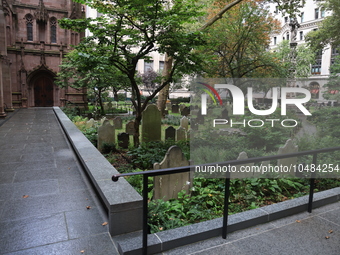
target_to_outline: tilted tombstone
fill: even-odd
[[[183,127],[179,127],[176,131],[176,141],[185,140],[186,140],[186,131]]]
[[[162,199],[166,201],[170,199],[177,198],[179,192],[184,190],[189,194],[191,184],[190,177],[190,171],[187,172],[168,175],[155,176],[154,181],[154,199]],[[169,168],[185,166],[189,166],[189,162],[184,156],[180,148],[176,146],[171,146],[168,150],[164,158],[161,163],[154,163],[154,170]]]
[[[118,145],[122,148],[127,149],[129,146],[129,134],[127,133],[122,133],[118,134]]]
[[[187,116],[190,115],[190,108],[188,107],[184,107],[182,111],[181,112],[182,117],[183,116]]]
[[[172,112],[173,113],[179,113],[179,106],[174,104],[174,106],[173,104],[171,110]]]
[[[188,130],[189,126],[189,119],[185,116],[183,116],[180,120],[180,126],[184,128],[186,130]]]
[[[135,130],[134,123],[135,125],[134,121],[131,121],[127,123],[126,126],[126,133],[128,133],[129,135],[133,135],[135,134]]]
[[[95,121],[92,117],[90,120],[86,122],[86,128],[93,128],[95,125]]]
[[[291,158],[278,159],[277,164],[278,167],[282,169],[284,168],[287,170],[291,170],[287,172],[280,171],[280,174],[282,174],[286,177],[287,176],[294,176],[294,168],[297,163],[297,157],[289,157]],[[295,153],[298,152],[298,146],[294,144],[292,139],[288,139],[283,147],[280,147],[278,151],[278,155]]]
[[[116,117],[113,119],[113,123],[116,129],[122,129],[122,119],[120,117]]]
[[[160,141],[161,139],[161,114],[156,105],[152,104],[146,107],[142,114],[142,142]]]
[[[168,139],[175,141],[176,139],[176,129],[172,126],[168,126],[170,127],[166,128],[165,133],[165,140],[169,140]]]
[[[114,144],[115,142],[115,130],[114,125],[113,127],[107,119],[106,121],[104,121],[103,125],[98,128],[98,136],[97,147],[99,151],[102,151],[104,144]]]

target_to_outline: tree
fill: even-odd
[[[206,29],[209,36],[209,43],[207,48],[202,49],[207,54],[206,58],[212,57],[211,61],[207,67],[206,72],[209,77],[238,78],[252,77],[275,76],[279,68],[278,63],[275,59],[273,54],[267,50],[270,40],[270,34],[279,28],[279,23],[270,16],[268,11],[262,4],[263,1],[255,1],[245,0],[232,10],[225,14],[223,18],[217,23]],[[216,0],[215,4],[218,10],[220,8],[221,2]],[[214,13],[215,9],[210,11]]]
[[[315,54],[310,47],[306,44],[299,44],[296,49],[296,64],[294,68],[296,71],[295,78],[308,78],[311,74],[310,66],[315,62]],[[289,71],[293,68],[290,56],[291,52],[290,44],[288,40],[284,40],[273,49],[275,58],[280,62],[282,68],[281,71],[281,78],[289,78],[290,74]]]
[[[294,17],[299,8],[303,7],[306,1],[307,0],[264,0],[263,3],[276,3],[279,11],[283,13],[287,13],[290,17]],[[234,7],[243,2],[245,0],[235,0],[231,1],[229,0],[219,11],[199,28],[193,31],[203,31],[209,27],[222,18],[224,14]],[[165,107],[166,100],[169,95],[169,86],[165,86],[159,93],[158,103],[158,107],[163,114]],[[165,62],[163,72],[163,77],[167,77],[171,68],[173,61],[172,57],[166,54]],[[208,6],[211,1],[206,1]]]
[[[132,102],[136,111],[135,122],[135,128],[134,143],[136,147],[139,143],[139,127],[142,117],[142,113],[149,101],[153,99],[161,89],[171,82],[174,76],[192,72],[199,70],[201,61],[198,57],[191,49],[198,45],[202,45],[204,41],[200,32],[193,33],[185,30],[185,24],[192,23],[203,14],[197,5],[194,0],[176,0],[170,2],[166,0],[153,0],[149,1],[139,0],[116,0],[112,1],[86,0],[75,0],[98,10],[103,16],[93,19],[88,18],[79,20],[64,19],[59,22],[62,27],[76,31],[81,31],[87,28],[93,35],[87,38],[76,47],[79,51],[86,42],[97,41],[96,51],[100,54],[108,56],[109,63],[116,68],[127,77],[130,83],[132,95],[133,95]],[[154,91],[142,102],[136,74],[136,67],[139,60],[148,58],[148,54],[154,51],[161,53],[167,53],[174,61],[167,73],[168,74]]]
[[[103,104],[103,93],[113,86],[113,91],[118,92],[119,89],[126,88],[127,84],[126,77],[122,75],[120,71],[109,63],[109,57],[102,54],[98,54],[95,43],[91,42],[92,43],[85,43],[79,46],[78,50],[74,50],[68,53],[60,66],[60,71],[57,77],[57,84],[62,87],[70,86],[76,88],[86,88],[92,91],[95,97],[95,105],[99,104],[100,108],[101,114],[105,114]]]
[[[306,40],[311,47],[315,51],[322,50],[331,45],[337,47],[340,45],[340,36],[339,32],[340,28],[340,21],[339,17],[340,13],[340,1],[336,0],[325,0],[321,5],[323,9],[330,11],[332,15],[325,17],[320,26],[318,30],[309,32],[306,36]]]

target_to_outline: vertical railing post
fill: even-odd
[[[229,173],[225,181],[225,189],[224,204],[223,221],[222,234],[222,238],[225,239],[226,239],[227,235],[228,217],[228,207],[229,203],[230,187],[230,176]]]
[[[311,213],[312,211],[313,202],[313,198],[315,182],[315,174],[317,173],[313,172],[311,173],[310,186],[309,197],[308,208],[308,212]],[[316,166],[317,160],[317,153],[314,153],[313,156],[313,160],[312,165],[313,163],[315,167]]]
[[[148,240],[148,199],[148,176],[149,175],[145,174],[143,176],[143,235],[142,239],[143,245],[142,250],[143,248],[143,255],[147,255],[147,251],[148,245],[147,246]]]

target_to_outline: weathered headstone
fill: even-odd
[[[185,140],[186,140],[186,131],[183,127],[179,127],[176,131],[176,141]]]
[[[241,168],[250,167],[254,165],[254,163],[250,163],[246,164],[238,165],[236,167],[237,170],[234,176],[233,172],[231,175],[231,178],[248,178],[252,177],[253,174],[250,172],[243,172],[242,174],[241,170],[240,172]],[[237,160],[241,160],[248,159],[247,153],[245,152],[241,152],[238,157]]]
[[[171,113],[179,113],[179,106],[177,105],[172,105],[171,111],[173,112]]]
[[[190,108],[188,107],[184,107],[182,111],[181,112],[182,117],[183,116],[187,116],[190,115]]]
[[[176,139],[176,129],[172,126],[168,126],[170,127],[166,128],[165,133],[165,140],[169,140],[168,139],[175,141]]]
[[[186,130],[188,130],[189,126],[189,119],[185,116],[183,116],[180,120],[180,126],[184,128]]]
[[[95,124],[95,121],[92,117],[90,120],[86,122],[86,128],[93,128]]]
[[[224,108],[221,113],[221,118],[224,119],[229,119],[229,111],[225,108]]]
[[[192,129],[189,129],[186,134],[186,139],[189,140],[190,140],[191,137],[190,136],[192,132]]]
[[[103,124],[107,119],[108,118],[104,117],[100,120],[100,125],[104,125]]]
[[[111,125],[107,119],[106,121],[104,121],[103,125],[98,128],[98,138],[97,147],[99,151],[102,151],[104,144],[114,144],[115,142],[115,130],[114,126]]]
[[[156,176],[154,179],[154,199],[162,199],[166,201],[170,199],[177,198],[179,192],[184,190],[189,194],[190,186],[190,170],[189,172],[173,174],[169,175]],[[168,168],[185,166],[189,166],[189,162],[184,156],[180,148],[176,146],[171,146],[168,150],[162,162],[154,164],[154,169],[163,169]]]
[[[128,133],[130,135],[134,135],[135,133],[134,121],[131,121],[127,123],[126,126],[126,133]]]
[[[122,129],[122,119],[120,117],[116,117],[113,119],[113,123],[116,129]]]
[[[180,104],[179,107],[180,112],[184,111],[183,110],[186,106],[184,104]]]
[[[171,102],[167,102],[169,103],[166,103],[166,110],[170,111],[171,109]]]
[[[277,164],[280,168],[287,167],[285,168],[292,171],[288,172],[285,172],[284,175],[286,176],[290,176],[294,175],[294,168],[293,168],[297,163],[297,157],[292,157],[290,158],[278,159]],[[283,147],[280,147],[278,151],[278,155],[294,153],[298,152],[298,146],[294,144],[292,139],[288,139]],[[282,170],[280,173],[282,174]]]
[[[142,114],[142,142],[160,141],[161,139],[161,114],[156,105],[152,104],[146,107]]]
[[[118,134],[118,145],[122,148],[127,149],[129,146],[129,134],[127,133],[122,133]]]

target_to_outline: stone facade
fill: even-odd
[[[59,70],[59,66],[64,55],[71,49],[71,45],[76,45],[84,35],[83,33],[76,33],[72,31],[61,29],[58,24],[58,20],[65,18],[69,18],[73,19],[83,17],[85,8],[82,5],[74,3],[70,0],[42,0],[38,1],[26,0],[0,0],[0,117],[4,117],[7,111],[11,111],[15,108],[59,106],[64,106],[67,101],[80,105],[85,105],[86,101],[86,90],[77,90],[70,88],[60,88],[54,84],[54,80]]]

